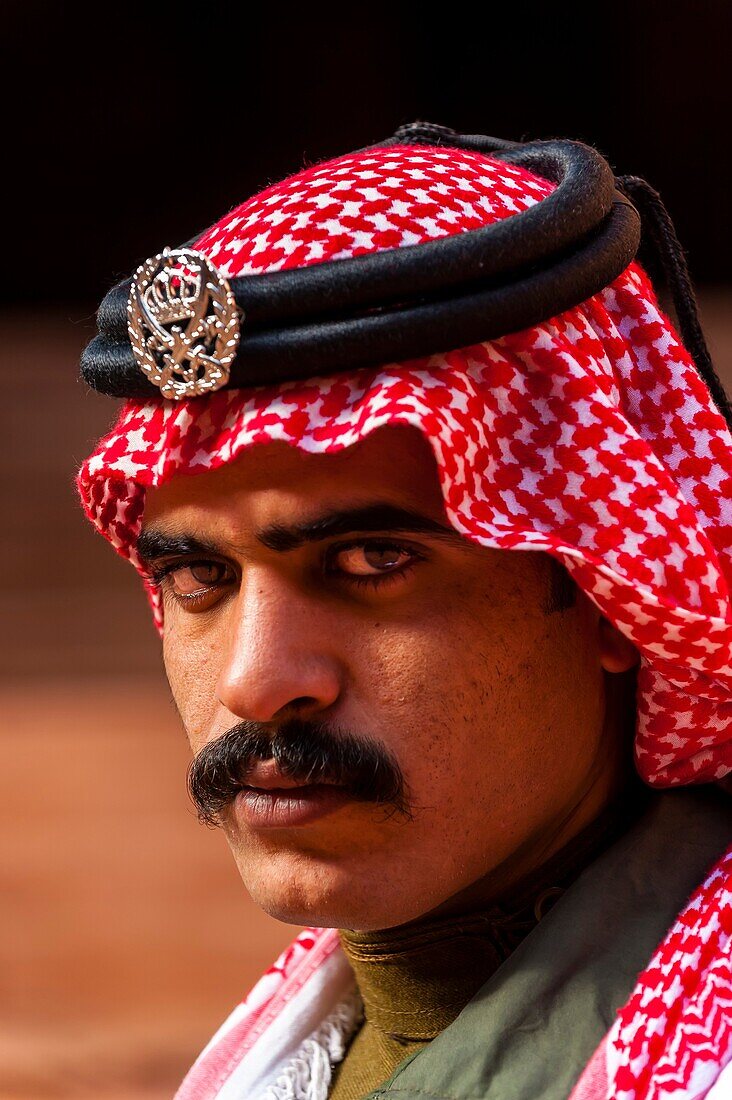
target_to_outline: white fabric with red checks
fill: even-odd
[[[732,771],[732,437],[641,269],[633,263],[613,284],[580,306],[525,331],[493,341],[416,360],[267,388],[225,391],[184,402],[130,401],[79,473],[81,499],[92,522],[133,564],[147,486],[228,463],[253,444],[282,439],[308,452],[329,453],[353,444],[384,424],[410,424],[424,434],[434,450],[448,518],[458,531],[486,547],[548,551],[564,563],[575,580],[640,650],[636,760],[640,774],[655,787],[714,780]],[[304,171],[248,200],[204,234],[197,245],[227,277],[260,273],[407,246],[516,216],[551,192],[552,184],[483,154],[421,146],[395,146],[348,155]],[[678,975],[699,991],[713,978],[692,938],[677,935],[661,969],[646,971],[613,1042],[612,1073],[626,1075],[614,1096],[695,1098],[706,1094],[690,1084],[701,1061],[718,1070],[728,1057],[728,1015],[706,1011],[698,1033],[682,1028],[668,1037],[676,1092],[650,1084],[659,1055],[656,1007],[675,1013]],[[712,927],[729,904],[730,865],[722,863],[694,918],[701,929]],[[713,979],[730,995],[729,954]],[[159,594],[147,585],[158,623],[163,628]]]

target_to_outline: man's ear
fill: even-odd
[[[599,639],[600,659],[602,667],[605,671],[613,673],[623,673],[634,667],[639,663],[640,657],[638,651],[630,640],[604,616],[599,617]]]

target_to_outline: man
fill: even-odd
[[[180,1088],[180,1099],[280,1097],[489,1099],[729,1096],[731,1047],[732,807],[714,782],[732,770],[731,455],[726,400],[705,354],[679,250],[655,194],[638,180],[617,181],[596,152],[566,141],[520,146],[417,125],[378,146],[307,169],[244,202],[188,248],[155,256],[107,300],[82,368],[91,385],[128,399],[116,425],[81,469],[79,485],[87,515],[144,578],[162,638],[167,675],[193,749],[190,788],[203,820],[221,826],[253,899],[278,919],[309,926],[214,1037]],[[650,282],[635,261],[640,220],[628,194],[643,208],[648,232],[667,259],[689,354],[658,306]]]

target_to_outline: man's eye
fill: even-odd
[[[357,577],[376,577],[382,574],[397,572],[412,562],[416,556],[414,552],[391,543],[369,543],[347,547],[335,551],[330,564],[331,570]]]
[[[230,578],[230,569],[222,563],[211,561],[202,561],[184,565],[179,565],[167,570],[165,575],[174,593],[179,596],[189,596],[200,593],[217,586]]]

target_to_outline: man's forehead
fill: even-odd
[[[262,529],[290,518],[302,523],[316,522],[324,515],[341,511],[358,511],[385,504],[446,522],[437,468],[430,446],[419,431],[407,426],[388,426],[375,431],[353,446],[322,454],[309,453],[282,442],[254,444],[233,461],[213,470],[193,475],[178,475],[160,487],[147,489],[143,528],[231,526],[233,532],[243,529]]]

